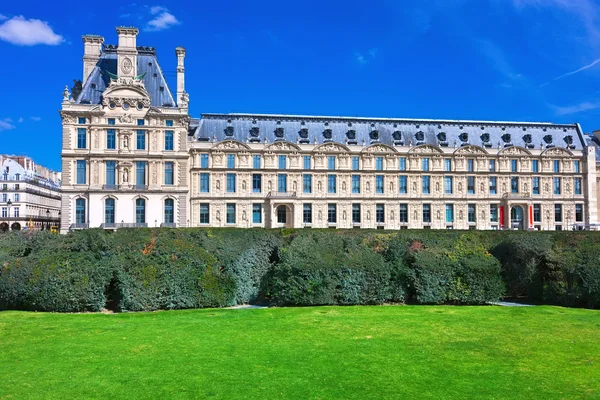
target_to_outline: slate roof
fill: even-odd
[[[270,144],[276,140],[285,140],[294,143],[319,144],[329,142],[335,142],[346,144],[369,145],[373,143],[382,143],[394,146],[404,146],[426,144],[451,147],[472,144],[484,147],[507,147],[511,145],[538,149],[542,148],[557,147],[568,148],[572,150],[582,150],[587,145],[578,124],[562,124],[515,122],[440,120],[426,120],[410,119],[309,116],[234,114],[203,114],[201,118],[192,120],[190,126],[190,133],[199,141],[207,141],[233,139],[243,142],[264,142],[265,138]]]
[[[152,106],[159,107],[175,107],[176,103],[157,60],[155,48],[138,46],[137,67],[137,75],[146,74],[143,80],[146,89],[150,96]],[[87,80],[83,85],[82,91],[76,101],[77,104],[101,104],[101,95],[110,83],[110,78],[107,72],[117,75],[117,46],[107,45],[104,49],[97,64]]]

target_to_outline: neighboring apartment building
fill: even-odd
[[[52,171],[40,165],[36,165],[31,158],[23,156],[0,155],[0,231],[29,229],[44,230],[54,226],[59,226],[60,220],[60,207],[61,201],[60,190],[61,178],[60,173]]]
[[[596,225],[598,221],[595,149],[587,144],[578,124],[391,119],[276,115],[204,114],[200,120],[188,118],[188,97],[184,90],[183,49],[178,47],[177,94],[173,100],[152,48],[136,47],[136,28],[118,28],[119,45],[102,47],[103,38],[85,35],[84,78],[82,91],[71,99],[67,90],[63,103],[63,231],[85,227],[162,226],[365,228],[398,229],[528,229],[555,230]]]

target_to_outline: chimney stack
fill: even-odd
[[[181,47],[176,47],[176,54],[178,62],[177,67],[177,84],[176,97],[177,95],[176,101],[177,105],[181,107],[186,101],[181,99],[185,92],[185,75],[184,60],[186,52],[185,48]],[[184,106],[187,107],[187,104]]]
[[[137,56],[136,37],[139,31],[137,28],[131,27],[117,27],[118,41],[117,56],[118,60],[117,69],[117,73],[118,77],[133,78],[137,77]]]
[[[82,82],[84,84],[96,65],[99,60],[102,50],[102,46],[104,41],[103,37],[95,35],[86,35],[82,37],[84,45],[83,68],[83,78]]]

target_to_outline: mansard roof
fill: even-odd
[[[137,65],[137,72],[138,76],[143,76],[142,80],[146,89],[150,96],[152,106],[159,107],[175,107],[176,103],[169,88],[161,68],[159,66],[154,48],[138,46]],[[103,50],[99,60],[87,80],[83,85],[82,91],[76,100],[76,104],[100,104],[102,94],[108,86],[110,82],[110,78],[109,74],[117,75],[117,46],[107,45]]]
[[[319,144],[335,142],[347,145],[356,145],[367,146],[378,143],[394,146],[410,146],[427,145],[456,148],[471,145],[487,148],[502,148],[517,146],[529,149],[543,149],[555,147],[567,148],[571,150],[581,150],[587,145],[578,124],[563,124],[520,122],[402,119],[388,118],[367,118],[312,116],[247,114],[203,114],[200,119],[193,119],[190,126],[190,134],[200,141],[217,141],[233,139],[243,142],[270,143],[280,140],[303,144]]]

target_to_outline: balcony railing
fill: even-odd
[[[87,229],[89,228],[89,224],[85,223],[75,223],[70,225],[69,230]]]
[[[520,193],[515,193],[507,192],[502,195],[503,200],[504,199],[513,200],[526,199],[530,199],[532,195],[528,192]]]
[[[290,198],[297,198],[296,191],[290,192],[282,192],[270,191],[267,196],[267,198],[279,198],[283,199]]]
[[[102,186],[103,190],[119,190],[119,185],[115,184],[106,184]]]

